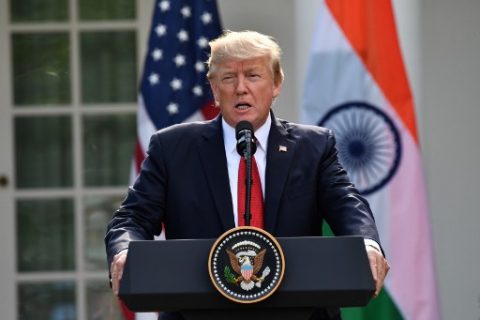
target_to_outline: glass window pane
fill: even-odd
[[[31,116],[29,117],[19,117],[15,119],[15,144],[16,182],[18,188],[64,187],[71,186],[73,178],[71,120],[69,116]]]
[[[20,283],[18,286],[18,319],[22,320],[33,319],[66,320],[76,320],[75,283],[70,282],[25,283]]]
[[[81,33],[81,68],[82,100],[85,103],[128,102],[135,102],[137,94],[136,48],[135,32],[131,31],[114,31],[110,32],[85,32]]]
[[[84,198],[84,209],[85,207],[84,222],[86,235],[85,236],[85,263],[87,270],[108,270],[107,265],[104,241],[106,227],[111,218],[114,211],[119,207],[123,197],[121,196],[89,196]]]
[[[101,320],[106,319],[123,319],[118,302],[118,299],[113,295],[111,290],[108,284],[108,280],[99,282],[97,281],[89,281],[87,284],[87,319]]]
[[[17,231],[17,267],[19,272],[42,271],[63,271],[74,270],[75,266],[74,224],[73,201],[70,199],[39,199],[37,200],[19,200],[17,203]]]
[[[51,105],[66,104],[70,103],[70,66],[69,57],[70,53],[69,44],[69,36],[65,33],[44,33],[40,34],[12,34],[13,79],[14,103],[17,106],[34,105]]]
[[[10,0],[11,22],[27,22],[50,21],[64,21],[68,20],[68,0],[44,0],[40,1],[36,0]]]
[[[80,20],[108,20],[131,19],[135,19],[135,1],[127,0],[83,0],[78,2],[79,6]]]
[[[84,150],[84,183],[88,186],[103,186],[128,185],[132,158],[136,139],[136,119],[135,115],[116,115],[100,116],[84,116],[83,123],[84,132],[83,136]]]

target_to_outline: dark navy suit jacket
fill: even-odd
[[[110,222],[105,240],[109,264],[116,253],[127,248],[129,241],[151,239],[160,233],[163,223],[167,239],[215,238],[234,226],[234,220],[221,120],[220,116],[211,121],[176,125],[160,131],[152,136],[147,157],[142,166],[140,174],[123,203]],[[330,130],[314,126],[300,125],[277,119],[273,115],[268,141],[265,186],[265,229],[275,236],[322,236],[322,221],[326,220],[336,235],[358,235],[380,242],[369,204],[358,194],[338,160],[334,136]]]

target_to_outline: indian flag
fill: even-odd
[[[325,126],[335,131],[340,160],[359,190],[369,200],[380,232],[381,242],[391,267],[382,294],[365,308],[348,308],[342,311],[344,319],[391,319],[436,320],[440,319],[429,214],[413,101],[397,37],[394,16],[390,0],[324,0],[321,6],[318,24],[313,41],[310,64],[306,81],[301,117],[303,123]]]

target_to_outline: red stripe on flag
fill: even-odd
[[[205,119],[209,120],[214,118],[218,115],[219,111],[219,108],[215,107],[215,106],[213,102],[209,102],[208,104],[204,105],[201,109],[201,111]]]
[[[140,168],[142,163],[145,158],[145,154],[137,137],[137,141],[135,147],[135,167],[136,173],[140,172]]]
[[[393,12],[390,0],[326,0],[326,4],[352,46],[368,69],[397,113],[411,133],[414,139],[418,142],[415,113],[411,91],[405,70],[399,45]]]

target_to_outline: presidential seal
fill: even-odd
[[[211,249],[208,262],[208,267],[211,280],[214,286],[222,295],[231,300],[240,303],[255,303],[266,299],[276,291],[283,278],[285,267],[284,255],[279,244],[273,236],[264,230],[254,227],[240,227],[229,230],[219,237]]]

